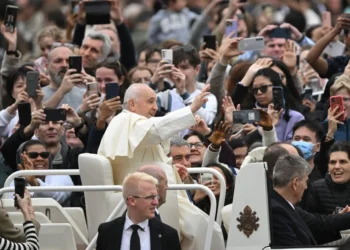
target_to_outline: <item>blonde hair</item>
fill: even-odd
[[[55,42],[64,42],[64,35],[61,29],[54,25],[53,25],[43,28],[39,33],[38,38],[38,42],[45,37],[52,37]]]
[[[339,76],[336,80],[332,87],[330,88],[330,92],[331,96],[337,95],[335,94],[342,89],[346,89],[349,93],[350,95],[350,76],[344,74],[340,76]]]
[[[123,192],[122,190],[124,200],[126,201],[129,196],[139,195],[141,191],[140,183],[143,182],[147,182],[155,185],[156,187],[158,184],[158,180],[148,174],[141,172],[134,172],[136,173],[128,174],[123,181]]]

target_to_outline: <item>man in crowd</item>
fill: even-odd
[[[179,213],[180,235],[181,233],[180,241],[182,250],[189,249],[204,249],[204,242],[200,238],[201,235],[205,235],[208,225],[208,215],[203,212],[198,208],[195,205],[191,204],[190,209],[185,211],[187,213]],[[156,165],[146,165],[139,168],[137,172],[142,172],[150,175],[158,180],[158,185],[159,203],[157,207],[158,208],[166,202],[167,190],[167,176],[164,170],[160,167]],[[222,235],[222,231],[216,222],[214,225],[214,231],[212,241],[211,249],[222,249],[223,245]],[[178,206],[181,210],[183,201],[179,200]],[[189,230],[192,225],[196,225],[195,230]],[[158,210],[156,210],[156,217],[161,218],[158,214]],[[177,199],[183,199],[185,199],[181,197]]]
[[[158,181],[153,177],[145,173],[136,172],[127,176],[123,182],[123,198],[127,206],[127,210],[126,214],[112,221],[101,224],[98,229],[97,250],[128,249],[142,250],[153,249],[165,249],[180,250],[181,248],[177,232],[176,230],[165,224],[155,217],[155,212],[159,203],[158,201],[159,197],[157,189]]]

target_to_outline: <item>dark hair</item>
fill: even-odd
[[[225,204],[225,205],[230,204],[232,203],[234,191],[234,185],[235,185],[234,181],[234,177],[230,170],[226,167],[218,163],[210,163],[205,166],[206,167],[216,167],[223,171],[226,181],[228,187],[226,191]]]
[[[272,180],[273,171],[278,158],[284,155],[288,155],[289,153],[288,151],[279,144],[272,147],[265,151],[263,158],[263,162],[266,162],[267,164],[267,171],[269,178],[271,178]]]
[[[12,95],[12,90],[13,92],[14,85],[17,80],[22,79],[22,80],[26,79],[26,75],[29,71],[33,71],[33,69],[27,68],[31,66],[27,64],[25,64],[12,71],[8,77],[6,79],[5,92],[3,95],[3,106],[6,107],[12,105],[15,101],[15,100]]]
[[[270,68],[265,68],[258,70],[252,81],[251,86],[252,86],[256,77],[261,76],[268,78],[274,86],[279,86],[283,88],[285,103],[285,112],[283,118],[284,120],[288,122],[290,118],[289,114],[289,110],[291,109],[296,110],[298,111],[298,107],[297,103],[286,86],[284,86],[278,73],[277,73],[273,70]],[[245,108],[244,106],[247,106],[247,103],[253,103],[256,101],[254,96],[251,92],[247,97],[243,104],[243,109]]]
[[[204,143],[206,147],[209,145],[209,140],[202,134],[196,131],[193,131],[189,133],[184,136],[183,139],[186,140],[190,137],[195,136],[197,136],[200,140],[200,141]]]
[[[51,10],[47,13],[48,21],[50,21],[52,22],[60,28],[63,29],[67,28],[66,27],[66,20],[65,16],[60,9],[54,9],[52,10]]]
[[[28,141],[27,141],[23,148],[23,151],[21,152],[27,152],[27,151],[30,146],[37,145],[41,145],[46,149],[45,143],[44,145],[41,141],[37,140],[30,140]]]
[[[286,85],[294,99],[298,102],[302,103],[302,100],[295,86],[296,86],[289,69],[288,68],[282,61],[277,60],[273,59],[273,63],[271,67],[275,66],[279,68],[284,74],[286,78]]]
[[[240,82],[243,78],[252,64],[251,62],[245,61],[244,61],[236,63],[231,69],[230,74],[228,81],[228,88],[227,95],[233,97],[233,93],[236,86],[238,82]]]
[[[199,65],[201,61],[200,60],[199,54],[196,48],[191,45],[187,45],[183,46],[177,46],[173,47],[173,64],[177,67],[180,63],[188,60],[189,64],[194,67],[195,67]]]
[[[148,63],[154,53],[159,53],[161,56],[161,49],[159,47],[151,46],[153,47],[146,48],[146,52],[145,59],[146,63]]]
[[[350,143],[345,141],[339,141],[335,142],[332,146],[329,151],[329,155],[334,152],[343,152],[347,153],[348,159],[350,159]]]
[[[322,26],[321,24],[317,24],[315,25],[310,26],[306,29],[305,34],[305,35],[311,39],[312,39],[312,32],[316,29],[320,27],[322,27]]]
[[[127,72],[123,65],[118,61],[120,60],[113,60],[115,61],[109,60],[112,58],[108,58],[102,62],[98,63],[96,69],[103,67],[105,67],[109,69],[113,69],[118,78],[124,77],[124,81],[122,85],[120,85],[119,92],[120,99],[123,104],[123,102],[125,93],[127,89],[130,85],[130,83],[128,79]]]
[[[302,127],[305,127],[312,131],[316,133],[316,141],[319,142],[323,139],[324,135],[324,131],[322,126],[317,121],[311,120],[301,120],[294,125],[293,130],[293,137],[295,132],[295,131]]]
[[[303,33],[305,31],[306,25],[306,21],[305,17],[301,12],[291,9],[287,15],[285,17],[284,22],[287,23],[291,24],[299,30],[299,32]]]
[[[234,139],[228,142],[229,146],[233,149],[231,150],[234,150],[238,148],[244,147],[248,147],[246,143],[243,139]]]
[[[174,39],[170,39],[163,41],[160,45],[161,48],[166,49],[170,49],[175,46],[184,46],[184,44],[183,43],[178,41]]]

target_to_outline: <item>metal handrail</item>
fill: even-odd
[[[220,226],[222,221],[221,215],[221,211],[223,207],[225,202],[226,192],[226,183],[224,178],[220,172],[212,168],[187,168],[188,172],[192,174],[193,173],[208,173],[208,172],[216,176],[217,178],[220,182],[220,188],[219,201],[217,211],[217,216],[216,221]]]
[[[220,188],[219,203],[218,205],[216,222],[220,225],[222,220],[221,216],[221,212],[220,212],[224,205],[226,193],[226,183],[224,177],[217,170],[210,168],[189,168],[187,169],[190,174],[201,173],[210,173],[216,176],[217,178],[220,182]],[[23,170],[17,171],[11,174],[6,180],[4,184],[4,187],[9,187],[14,178],[22,176],[45,175],[80,175],[80,171],[78,170],[57,170],[49,169],[47,170]]]
[[[6,180],[4,184],[4,187],[9,187],[14,178],[24,176],[28,176],[39,175],[37,176],[46,175],[80,175],[80,171],[78,170],[57,170],[50,169],[46,170],[23,170],[17,171],[11,174]]]
[[[168,190],[190,190],[199,189],[207,193],[209,197],[211,205],[210,208],[209,219],[207,231],[205,241],[205,246],[204,250],[210,250],[213,232],[215,219],[216,205],[216,199],[214,193],[207,187],[203,185],[199,184],[168,184]],[[43,192],[48,191],[70,191],[74,192],[89,191],[121,191],[123,186],[111,185],[105,186],[54,186],[50,187],[46,186],[33,187],[31,186],[27,187],[28,191],[32,192],[39,191]],[[118,213],[122,203],[120,202],[110,215],[107,220],[108,221],[112,220],[116,215]],[[0,196],[8,192],[14,192],[15,187],[7,187],[0,189]],[[97,239],[97,234],[90,243],[86,250],[92,249]]]
[[[211,204],[210,209],[208,226],[205,239],[205,246],[204,250],[210,250],[214,227],[215,218],[216,206],[216,199],[214,193],[207,187],[203,185],[199,184],[169,184],[168,186],[168,190],[192,190],[199,189],[207,193],[209,197]],[[115,218],[119,211],[118,210],[120,206],[120,203],[124,202],[122,201],[121,201],[116,208],[115,208],[106,221],[107,222],[112,220]],[[98,234],[96,234],[94,238],[91,241],[86,250],[93,250],[96,242],[97,240]]]

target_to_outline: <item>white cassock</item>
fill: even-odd
[[[127,174],[136,172],[139,167],[146,164],[157,164],[164,168],[167,175],[169,184],[182,183],[178,175],[174,168],[170,169],[168,164],[171,164],[171,158],[167,157],[170,147],[170,138],[184,130],[196,124],[194,117],[189,107],[188,107],[169,113],[163,117],[153,117],[149,119],[132,112],[124,110],[118,115],[112,119],[103,137],[98,150],[98,154],[107,157],[110,161],[112,166],[114,183],[119,186]],[[183,250],[200,250],[204,249],[204,239],[209,217],[198,208],[189,202],[185,192],[178,192],[177,199],[174,197],[177,204],[173,204],[179,210],[172,214],[174,218],[178,217],[181,235],[180,239]],[[211,249],[225,250],[224,242],[220,226],[216,224],[214,228],[213,243]],[[161,215],[163,221],[162,208],[166,206],[169,207],[172,202],[168,193],[167,201],[161,208]]]

